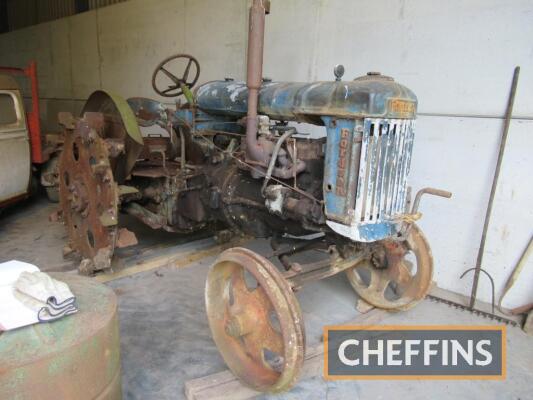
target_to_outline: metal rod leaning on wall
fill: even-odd
[[[514,285],[518,278],[518,277],[523,269],[528,258],[533,251],[533,236],[531,236],[528,245],[522,254],[519,260],[510,276],[507,281],[502,294],[499,300],[498,304],[498,308],[503,314],[508,314],[502,307],[503,298],[506,296],[509,291]]]
[[[477,258],[469,306],[473,310],[476,299],[480,273],[481,269],[488,227],[490,222],[491,214],[502,162],[506,143],[514,104],[520,70],[518,65],[514,70],[513,78],[505,116],[504,126],[500,144],[498,157],[488,204],[486,212],[484,224],[479,248]]]

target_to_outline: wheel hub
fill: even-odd
[[[389,240],[381,242],[368,260],[362,261],[346,272],[349,280],[357,294],[368,303],[380,308],[395,310],[405,310],[413,307],[426,296],[431,286],[433,267],[433,261],[429,244],[419,228],[413,224],[405,241],[395,241]]]

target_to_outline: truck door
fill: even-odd
[[[31,158],[29,137],[22,99],[19,90],[0,90],[0,205],[5,204],[18,197],[22,197],[28,193],[31,173]]]

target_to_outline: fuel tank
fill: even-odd
[[[120,344],[117,302],[116,296],[110,288],[91,279],[67,273],[51,273],[52,277],[67,283],[77,299],[79,312],[54,322],[37,324],[1,333],[0,334],[0,399],[6,399],[103,400],[122,400],[121,379]]]
[[[376,73],[369,73],[352,81],[327,81],[311,83],[271,82],[263,82],[259,97],[259,113],[276,120],[306,122],[318,125],[324,125],[322,117],[326,116],[340,118],[351,119],[372,117],[377,118],[416,118],[417,98],[411,90],[395,82],[392,78]],[[246,115],[248,92],[245,82],[226,80],[207,82],[196,89],[196,99],[198,107],[206,113],[240,118]]]

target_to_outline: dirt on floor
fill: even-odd
[[[2,210],[0,214],[0,263],[15,259],[36,265],[43,271],[67,271],[76,270],[80,260],[69,257],[63,258],[63,248],[66,244],[68,239],[65,227],[61,221],[51,221],[48,217],[59,209],[58,203],[52,203],[43,197],[35,197]],[[160,230],[153,230],[127,215],[120,215],[120,227],[124,227],[135,233],[139,241],[137,245],[115,250],[118,257],[126,259],[148,251],[154,252],[160,249],[212,236],[211,233],[204,231],[186,235],[181,235]]]
[[[152,270],[114,280],[108,284],[118,295],[121,344],[123,399],[184,399],[184,381],[225,370],[225,365],[211,337],[205,312],[204,297],[205,277],[214,257],[207,257],[194,262],[184,262],[185,268],[177,268],[173,265],[164,265]],[[532,398],[533,388],[531,361],[533,357],[533,339],[517,327],[507,327],[507,378],[503,381],[483,381],[469,380],[447,381],[418,380],[400,381],[327,381],[320,375],[300,381],[291,391],[273,396],[266,395],[261,398],[290,399],[441,399],[507,399],[512,400]],[[61,223],[48,221],[48,215],[58,207],[41,198],[37,198],[6,209],[0,217],[0,262],[15,259],[32,263],[45,271],[75,270],[77,262],[63,259],[62,249],[66,241],[66,231]],[[355,308],[357,297],[342,273],[331,278],[305,286],[297,295],[304,316],[307,344],[312,346],[320,341],[323,325],[347,323],[358,314]],[[424,301],[412,310],[392,315],[381,323],[400,325],[455,324],[460,325],[493,325],[493,321],[434,302]],[[205,231],[194,235],[180,236],[161,231],[154,231],[127,218],[121,218],[124,226],[135,232],[139,239],[139,245],[121,250],[121,256],[135,259],[136,255],[149,252],[182,251],[191,248],[194,252],[200,242],[190,242],[208,235]],[[242,245],[264,254],[270,248],[266,240],[253,240]]]
[[[58,209],[58,204],[48,202],[45,198],[36,197],[2,210],[0,217],[0,262],[8,261],[14,259],[34,264],[44,271],[68,271],[76,268],[77,263],[72,260],[64,260],[62,250],[68,237],[62,223],[49,221],[49,215]]]

